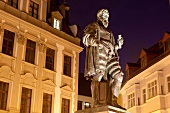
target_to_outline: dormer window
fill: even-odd
[[[170,50],[170,40],[167,40],[165,43],[165,51],[166,51]]]
[[[126,72],[126,76],[129,77],[129,69],[127,69]]]
[[[141,67],[145,67],[147,64],[147,59],[146,55],[142,57],[141,60]]]
[[[39,4],[36,3],[32,1],[30,1],[29,14],[31,16],[37,19],[38,19],[38,14],[39,8]]]
[[[54,18],[54,23],[53,27],[56,29],[60,30],[60,21],[58,19]]]

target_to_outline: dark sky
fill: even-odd
[[[165,32],[170,30],[170,6],[168,2],[168,0],[66,0],[67,3],[70,7],[70,13],[69,11],[70,17],[69,17],[71,25],[72,24],[78,24],[81,28],[81,40],[82,38],[83,29],[90,23],[96,20],[96,14],[99,9],[104,8],[108,9],[110,14],[109,23],[109,29],[111,29],[114,34],[115,38],[115,40],[117,40],[117,36],[118,34],[122,34],[124,39],[124,43],[123,47],[120,51],[119,49],[120,63],[121,64],[123,71],[125,68],[126,62],[137,62],[140,52],[142,48],[147,48],[151,46],[160,40]],[[85,54],[85,49],[80,55],[80,71],[82,74],[84,70]]]

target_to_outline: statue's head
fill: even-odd
[[[108,26],[109,21],[108,23],[109,13],[107,9],[102,9],[98,11],[97,15],[97,19],[100,21],[101,21],[105,28],[109,27]]]

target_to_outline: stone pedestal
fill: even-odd
[[[127,111],[116,107],[110,106],[100,106],[102,107],[91,108],[83,110],[76,111],[75,113],[131,113]]]

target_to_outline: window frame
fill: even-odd
[[[78,100],[77,106],[77,110],[82,110],[83,109],[82,104],[83,106],[83,101]],[[81,103],[81,107],[80,105]]]
[[[8,105],[8,101],[10,97],[9,92],[10,94],[10,83],[2,80],[0,80],[1,83],[8,84],[8,88],[7,91],[8,89],[7,93],[6,102],[5,109],[1,109],[0,107],[0,110],[7,110]],[[0,92],[1,92],[1,91],[0,90]],[[2,90],[2,92],[3,92],[3,91]]]
[[[34,95],[33,96],[33,92],[34,92],[32,88],[24,86],[21,86],[21,90],[20,103],[20,112],[22,113],[21,110],[22,98],[23,88],[31,90],[30,104],[29,108],[30,106],[29,111],[28,113],[31,113],[32,111],[32,99]]]
[[[70,112],[71,106],[70,108],[71,104],[71,99],[66,98],[62,97],[61,101],[62,99],[61,104],[61,113],[67,113],[67,112],[64,112],[63,109],[65,110],[65,107],[67,109],[68,108],[68,113],[71,113]],[[67,106],[64,105],[63,107],[63,100],[69,100],[69,105]],[[65,103],[65,102],[64,101],[64,103]]]
[[[3,32],[3,38],[2,38],[2,50],[1,51],[2,53],[13,57],[14,54],[14,48],[15,48],[15,37],[16,37],[16,33],[15,32],[8,29],[4,29],[4,32]],[[13,40],[12,43],[13,43],[11,48],[8,46],[9,42],[11,42],[10,39],[5,38],[5,31],[7,31],[10,32],[14,34]],[[4,49],[10,49],[12,51],[10,55],[8,52],[3,52]],[[6,39],[6,40],[9,40],[7,42],[8,43],[7,46],[6,45],[4,46],[4,40]],[[6,47],[4,48],[4,47]],[[7,50],[6,51],[7,51]]]
[[[73,55],[72,55],[68,53],[64,53],[63,56],[63,75],[67,76],[68,77],[72,77],[72,73],[73,65],[72,67],[73,63]],[[65,61],[64,56],[69,56],[71,58],[70,61],[71,59],[70,64],[70,75],[67,75],[67,73],[65,73],[64,68],[65,70],[64,65],[65,67]]]
[[[43,92],[43,96],[42,107],[42,113],[43,113],[43,110],[44,106],[43,108],[44,102],[44,94],[46,94],[51,96],[51,100],[50,105],[51,103],[50,109],[50,113],[52,113],[52,109],[53,101],[53,95],[49,93],[45,92]],[[47,113],[46,111],[45,113]]]
[[[35,64],[36,54],[37,45],[36,41],[32,40],[32,39],[27,39],[25,46],[25,62],[32,63],[30,64]],[[29,56],[31,55],[29,54],[27,52],[27,46],[28,40],[31,42],[34,42],[35,44],[34,53],[34,57],[33,61],[28,61],[26,60],[31,58],[29,57],[27,59],[26,55],[27,57],[27,53],[28,55]],[[31,48],[32,47],[28,47],[30,50]],[[32,50],[33,50],[33,49],[32,48]]]
[[[141,66],[142,68],[146,66],[147,66],[147,55],[144,55],[141,59]]]
[[[164,44],[164,50],[165,52],[169,50],[170,50],[170,39],[169,39],[165,41]]]
[[[135,93],[132,93],[128,95],[127,96],[128,102],[127,100],[128,104],[128,108],[134,107],[136,104],[135,97]]]
[[[33,18],[39,19],[39,11],[41,10],[39,8],[40,8],[40,4],[34,1],[34,0],[31,0],[29,1],[29,6],[28,6],[28,15],[32,16]],[[35,8],[34,6],[37,5],[37,8]],[[33,3],[32,7],[31,7],[31,3]],[[34,12],[34,9],[35,9],[36,13]],[[33,16],[36,14],[36,17]],[[30,9],[32,9],[30,10]],[[37,9],[37,10],[36,10]],[[37,13],[37,14],[36,14]]]
[[[168,76],[167,79],[167,90],[169,94],[170,92],[170,76]],[[168,81],[168,79],[169,79],[169,80]]]
[[[143,103],[146,103],[147,98],[146,97],[147,93],[146,95],[146,89],[144,89],[146,88],[142,89],[142,93]],[[145,91],[145,92],[144,93],[144,91]]]
[[[153,81],[148,83],[147,85],[148,95],[148,99],[150,99],[158,95],[158,91],[157,87],[158,89],[158,84],[157,80],[155,80]]]
[[[50,70],[54,71],[55,65],[55,60],[56,56],[55,58],[56,53],[57,52],[53,49],[49,47],[47,47],[46,51],[45,64],[45,68]],[[47,67],[47,61],[47,57],[53,57],[53,62],[52,63],[48,62],[48,64],[51,64],[52,66],[52,68]],[[52,50],[54,52],[53,56],[49,55],[47,55],[47,51],[48,49]]]
[[[15,0],[18,2],[14,3],[14,0],[11,0],[11,4],[9,4],[9,0],[7,2],[7,4],[17,9],[19,8],[19,0]],[[14,7],[14,4],[16,4],[16,7]]]
[[[60,23],[61,25],[61,21],[59,19],[55,18],[54,17],[53,27],[58,30],[61,30]]]

